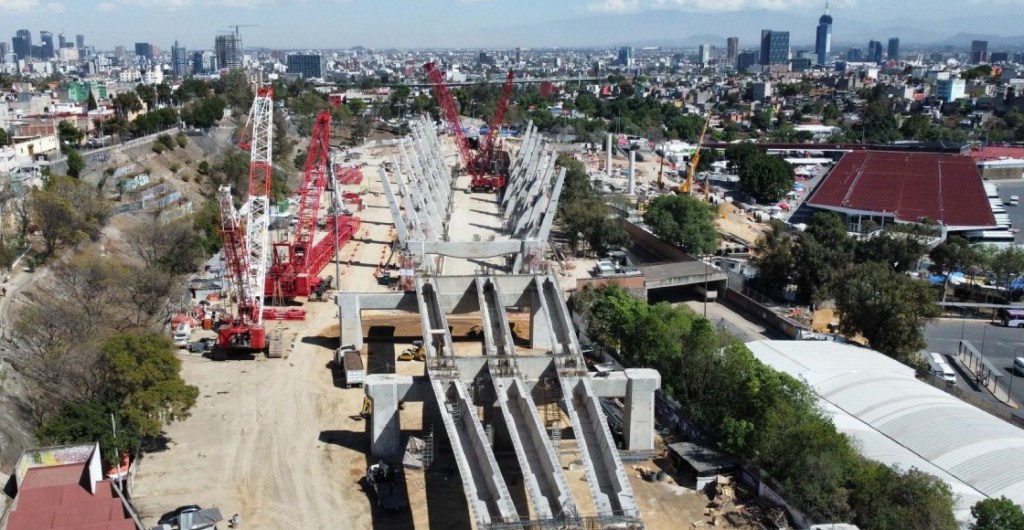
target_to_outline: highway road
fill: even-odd
[[[1024,403],[1024,377],[1013,372],[1012,368],[1014,356],[1024,356],[1024,329],[1010,328],[992,324],[986,320],[975,320],[939,319],[925,327],[925,336],[928,346],[928,350],[945,354],[955,354],[961,337],[971,342],[978,351],[996,366],[1004,370],[1009,378],[1005,380],[1005,386],[1010,386],[1010,377],[1013,381],[1011,394],[1017,403]],[[970,382],[957,381],[965,389],[973,386]],[[972,389],[980,396],[984,394],[992,401],[991,397],[984,391],[977,392],[975,385]],[[956,366],[955,370],[962,372],[962,367]],[[960,373],[959,379],[963,379],[966,374]]]

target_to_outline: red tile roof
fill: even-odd
[[[106,480],[97,482],[95,496],[84,483],[89,479],[85,463],[34,468],[28,471],[17,493],[15,509],[8,516],[7,530],[135,530],[135,524],[127,515],[121,500],[116,495],[110,481]]]
[[[987,147],[970,149],[966,154],[970,157],[977,161],[995,160],[1003,158],[1018,159],[1024,159],[1024,147],[1012,147],[991,146]]]
[[[930,154],[895,152],[859,151],[846,154],[813,193],[808,202],[811,206],[849,212],[865,212],[894,215],[898,221],[917,222],[923,217],[941,222],[948,227],[995,227],[995,220],[975,162],[969,157],[958,155]]]

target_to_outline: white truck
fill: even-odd
[[[186,322],[181,322],[173,332],[172,339],[175,346],[182,348],[187,348],[192,330],[190,325]]]
[[[343,370],[345,386],[348,388],[355,386],[362,386],[365,376],[365,372],[362,360],[359,351],[352,348],[343,346],[337,349],[334,360],[335,366]]]

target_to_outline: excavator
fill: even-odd
[[[685,181],[680,185],[676,187],[674,191],[678,194],[690,194],[692,189],[693,180],[701,157],[701,149],[706,133],[711,120],[712,114],[709,110],[707,114],[705,122],[694,153],[691,157],[689,162]],[[709,186],[705,183],[705,189]]]

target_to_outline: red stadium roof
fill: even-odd
[[[990,146],[986,147],[972,149],[965,154],[977,161],[995,160],[1007,158],[1010,159],[1024,159],[1024,147],[1015,147]]]
[[[973,228],[995,227],[996,222],[974,160],[966,156],[954,155],[867,151],[847,153],[820,184],[808,201],[811,206],[851,213],[875,214],[893,216],[900,222],[918,222],[924,217],[940,222],[948,227]]]

